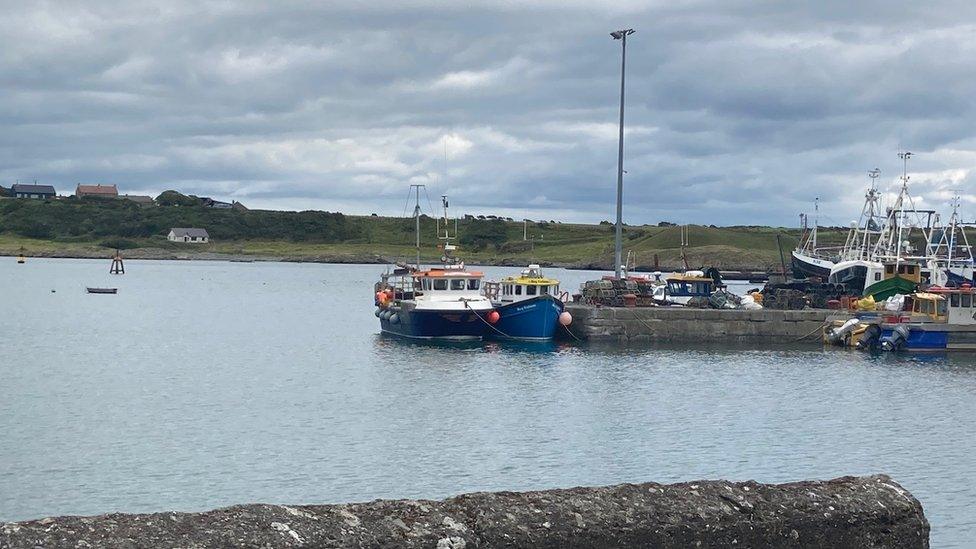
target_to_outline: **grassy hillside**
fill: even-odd
[[[178,257],[206,253],[316,261],[379,261],[414,257],[414,221],[410,219],[370,216],[347,216],[339,213],[218,210],[190,205],[141,208],[127,201],[67,200],[43,201],[0,199],[0,253],[13,254],[22,246],[35,255],[106,257],[114,247],[124,248],[128,257]],[[491,219],[463,219],[457,223],[462,256],[470,263],[517,264],[536,262],[568,266],[609,268],[613,257],[613,226],[539,222],[528,224],[528,240],[523,240],[523,223]],[[799,237],[799,230],[762,227],[718,227],[688,226],[688,255],[691,266],[716,266],[729,269],[756,269],[777,268],[780,262],[775,235],[780,234],[786,260]],[[624,250],[635,253],[639,266],[653,267],[655,255],[661,268],[680,267],[680,227],[630,226],[624,228]],[[214,241],[205,245],[169,243],[164,237],[171,227],[201,227],[207,229]],[[437,257],[435,220],[424,217],[421,229],[423,257],[432,260]],[[842,243],[846,231],[840,229],[821,232],[822,243]]]

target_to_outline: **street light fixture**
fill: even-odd
[[[620,40],[622,44],[622,54],[620,100],[619,142],[618,153],[617,198],[615,241],[615,275],[617,279],[622,279],[622,210],[623,168],[624,112],[625,73],[626,61],[626,38],[636,31],[633,29],[624,29],[609,33],[614,40]]]

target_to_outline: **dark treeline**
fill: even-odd
[[[121,199],[80,199],[72,197],[56,200],[0,199],[0,231],[30,238],[70,241],[100,240],[114,247],[128,247],[124,239],[141,239],[165,236],[173,227],[194,227],[207,229],[212,239],[221,241],[262,240],[319,243],[367,243],[409,245],[415,240],[413,219],[350,216],[326,211],[286,211],[218,209],[203,206],[197,199],[170,192],[159,196],[154,206],[142,207],[132,201]],[[465,219],[459,221],[460,243],[476,250],[501,247],[508,239],[506,231],[508,223],[500,219]],[[431,245],[431,237],[439,232],[433,218],[423,215],[421,225],[422,237],[427,245]]]
[[[357,230],[343,214],[320,211],[291,212],[269,211],[242,211],[215,209],[197,205],[142,207],[131,201],[119,199],[69,199],[47,201],[7,199],[0,201],[0,231],[39,239],[94,238],[114,237],[125,238],[143,238],[166,235],[172,227],[197,227],[207,229],[212,238],[226,240],[255,239],[331,242],[338,242],[358,237]]]

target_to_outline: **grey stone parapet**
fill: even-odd
[[[596,341],[649,342],[679,342],[702,343],[708,342],[771,343],[791,343],[801,339],[805,341],[820,341],[819,330],[829,318],[850,317],[849,312],[823,309],[789,310],[761,309],[757,310],[703,309],[678,307],[602,307],[573,303],[565,306],[574,318],[568,329],[576,339]]]
[[[929,525],[918,500],[886,475],[782,484],[761,484],[754,482],[705,481],[665,485],[652,483],[526,492],[471,493],[439,501],[413,500],[381,500],[358,504],[295,506],[257,504],[236,506],[200,513],[111,514],[91,517],[64,517],[0,524],[0,548],[273,547],[474,549],[479,548],[734,548],[911,549],[928,547]]]

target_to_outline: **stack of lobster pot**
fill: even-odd
[[[581,285],[581,300],[585,303],[606,306],[626,306],[625,296],[632,295],[636,297],[635,305],[639,307],[655,305],[653,297],[654,291],[654,286],[650,281],[634,280],[601,279],[588,281]]]
[[[767,308],[778,309],[802,309],[807,306],[820,309],[826,308],[829,301],[839,299],[849,293],[845,284],[823,283],[815,283],[804,281],[795,281],[783,283],[767,283],[762,292],[764,297],[763,306]],[[772,297],[772,302],[768,301]]]
[[[799,290],[784,289],[779,289],[763,292],[763,307],[767,309],[794,310],[801,310],[807,307],[808,301],[806,294]]]

